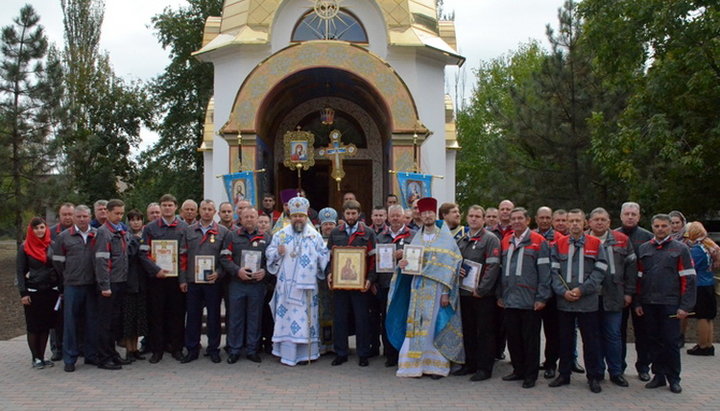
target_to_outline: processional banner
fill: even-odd
[[[425,197],[430,197],[432,192],[431,188],[433,175],[407,172],[397,172],[396,174],[401,194],[401,200],[403,208],[409,208],[414,200]]]
[[[242,200],[246,200],[250,202],[253,207],[257,207],[255,181],[255,173],[252,171],[245,171],[226,175],[223,175],[223,180],[227,195],[228,195],[228,201],[235,205]]]

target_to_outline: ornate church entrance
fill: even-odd
[[[374,203],[382,203],[384,195],[388,190],[389,179],[387,175],[389,156],[383,154],[390,137],[388,114],[369,84],[354,74],[337,69],[323,67],[305,70],[291,75],[278,84],[269,94],[260,111],[263,121],[260,135],[264,143],[257,147],[264,164],[263,189],[269,192],[278,192],[286,188],[303,188],[315,209],[329,206],[340,209],[343,195],[347,191],[354,192],[365,210],[370,210]],[[282,140],[286,132],[294,130],[310,131],[314,136],[315,164],[298,179],[298,172],[283,165],[288,152]],[[322,156],[319,150],[330,145],[330,132],[339,131],[341,146],[353,145],[356,149],[352,157],[339,158],[329,155]],[[346,174],[338,184],[331,174],[333,167],[341,167]]]

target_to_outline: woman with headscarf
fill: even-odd
[[[713,335],[713,320],[717,313],[716,301],[714,292],[713,257],[720,249],[716,243],[707,236],[707,231],[700,222],[695,221],[689,224],[687,230],[687,237],[691,244],[691,252],[697,276],[697,296],[696,305],[694,310],[695,314],[693,318],[697,319],[697,330],[698,344],[686,351],[689,355],[714,356]]]
[[[686,218],[683,213],[677,210],[674,210],[668,213],[671,219],[671,238],[684,243],[687,243],[687,239],[685,238],[686,224],[687,223]]]
[[[50,330],[54,324],[55,312],[60,308],[58,275],[54,269],[48,251],[51,244],[51,235],[44,220],[39,217],[33,217],[27,229],[26,239],[18,249],[17,260],[16,283],[20,293],[25,315],[28,344],[32,355],[32,368],[39,369],[54,366],[53,362],[45,360],[44,356]]]

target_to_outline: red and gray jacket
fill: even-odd
[[[256,230],[253,232],[248,232],[243,226],[233,232],[229,232],[225,237],[221,253],[221,263],[226,275],[230,277],[232,281],[236,281],[247,284],[257,283],[257,280],[244,281],[239,278],[238,273],[242,266],[242,255],[243,251],[257,251],[261,252],[260,268],[266,269],[266,264],[265,250],[270,243],[272,237],[267,233],[261,234]],[[266,283],[272,281],[270,275],[266,275],[262,281]]]
[[[204,235],[200,223],[196,222],[185,229],[179,247],[179,253],[180,267],[178,280],[180,284],[196,282],[195,273],[195,256],[214,256],[215,264],[215,270],[222,279],[224,272],[221,268],[221,253],[225,239],[229,232],[227,228],[214,221]]]
[[[607,231],[607,237],[603,244],[608,260],[608,270],[603,282],[602,292],[603,300],[603,307],[604,311],[622,311],[624,307],[624,296],[627,295],[631,296],[635,294],[637,275],[637,258],[632,244],[626,235],[618,231]]]
[[[502,299],[505,308],[533,310],[535,302],[546,303],[552,294],[550,276],[550,251],[548,242],[538,233],[528,230],[516,248],[513,240],[514,234],[506,235],[502,240],[502,261],[501,282],[498,288],[498,297]]]
[[[638,263],[637,299],[636,303],[645,304],[677,305],[679,309],[689,312],[694,308],[696,300],[696,274],[689,248],[685,245],[675,240],[668,238],[660,243],[655,238],[639,246]]]
[[[393,238],[390,230],[390,226],[387,226],[381,233],[377,235],[376,240],[377,244],[395,244],[395,250],[403,250],[405,245],[411,244],[416,232],[405,225],[400,231],[397,236]],[[377,273],[378,282],[378,286],[382,288],[389,288],[393,274],[394,273]]]
[[[575,239],[570,236],[564,236],[555,241],[552,247],[551,256],[552,287],[557,296],[557,309],[561,311],[576,312],[593,312],[599,310],[598,297],[608,267],[606,253],[599,238],[584,234],[579,239]],[[572,302],[564,298],[565,292],[578,287],[582,295],[579,300]]]
[[[127,281],[128,269],[128,250],[129,234],[123,230],[117,230],[106,221],[97,231],[93,247],[95,258],[95,276],[99,291],[105,291],[110,290],[110,283],[119,283]]]
[[[90,227],[87,236],[87,240],[84,240],[82,234],[74,226],[60,233],[53,244],[53,254],[52,259],[54,268],[60,276],[61,281],[64,286],[75,286],[90,285],[95,283],[94,269],[95,259],[95,255],[93,250],[97,229]]]
[[[494,292],[500,272],[500,254],[501,246],[500,241],[492,232],[482,227],[475,236],[470,236],[470,230],[457,241],[458,246],[464,259],[482,264],[482,270],[476,291],[479,296],[495,296]],[[471,293],[464,289],[460,289],[460,295],[470,295]]]
[[[145,226],[140,246],[140,258],[144,269],[149,277],[156,278],[156,274],[161,270],[155,263],[152,254],[152,242],[155,240],[176,240],[179,248],[181,242],[183,231],[187,228],[187,224],[177,217],[169,224],[165,223],[164,219],[160,217]]]

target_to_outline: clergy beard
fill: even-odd
[[[305,224],[302,222],[297,222],[293,223],[293,228],[296,233],[298,233],[302,232]]]

